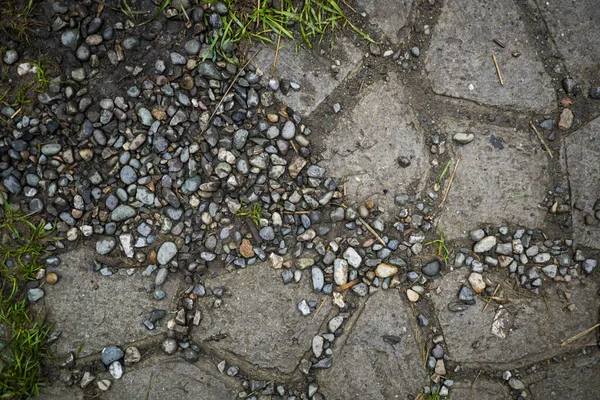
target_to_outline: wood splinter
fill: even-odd
[[[503,87],[504,84],[503,78],[497,61],[497,60],[495,55],[492,55],[493,61],[495,65],[496,71],[500,82]]]

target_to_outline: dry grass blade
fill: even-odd
[[[600,323],[597,324],[583,331],[564,341],[560,344],[561,348],[584,336],[592,332],[599,327],[600,327]]]
[[[540,141],[550,156],[551,160],[553,157],[553,155],[550,149],[541,136],[541,135],[534,125],[533,125],[532,121],[530,121],[530,125],[533,130]]]

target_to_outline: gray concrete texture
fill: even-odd
[[[203,319],[199,327],[192,331],[192,339],[207,351],[229,361],[235,365],[242,365],[252,369],[257,376],[262,376],[258,369],[263,369],[266,380],[273,374],[291,375],[296,369],[304,354],[311,346],[312,339],[326,318],[332,305],[328,300],[314,319],[312,315],[302,316],[296,305],[302,300],[313,300],[321,302],[321,296],[313,293],[309,270],[303,271],[303,277],[298,284],[282,285],[281,280],[281,270],[273,269],[265,262],[222,276],[204,282],[208,288],[222,288],[225,292],[222,305],[217,308],[213,307],[214,298],[199,299],[199,304],[203,312]],[[212,341],[210,337],[219,334],[228,335],[224,340]]]
[[[599,309],[596,295],[599,288],[597,283],[590,279],[550,288],[543,296],[535,296],[522,289],[514,291],[509,284],[503,283],[501,273],[495,279],[491,278],[494,285],[501,284],[503,296],[509,302],[504,306],[506,313],[499,308],[490,306],[484,311],[485,303],[480,299],[465,311],[456,313],[449,310],[447,306],[450,302],[454,301],[461,285],[468,273],[458,270],[445,275],[439,283],[440,293],[431,296],[448,348],[448,353],[452,360],[468,368],[497,369],[510,369],[519,368],[569,352],[574,347],[560,346],[562,342],[592,326],[597,322]],[[493,323],[497,315],[502,321],[505,338],[500,337],[492,332]],[[559,295],[565,291],[573,292],[573,296],[567,304]],[[574,312],[567,309],[568,304],[575,304]]]
[[[469,100],[482,104],[517,110],[527,110],[541,113],[548,112],[554,108],[556,96],[550,80],[531,42],[524,19],[520,16],[517,4],[511,1],[493,1],[447,0],[437,25],[434,30],[426,61],[426,67],[434,91],[438,94]],[[496,56],[504,81],[504,85],[500,84],[492,57]],[[504,44],[504,49],[493,42],[494,38]],[[519,57],[512,56],[518,52]]]

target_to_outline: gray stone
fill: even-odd
[[[11,65],[18,61],[19,55],[16,50],[10,49],[8,50],[7,50],[4,56],[4,61],[7,65]]]
[[[472,250],[476,253],[482,253],[487,252],[494,248],[495,245],[496,247],[497,239],[495,236],[486,236],[475,244]]]
[[[223,79],[221,74],[214,63],[210,61],[204,61],[198,65],[197,70],[199,74],[206,77],[212,79],[219,80]]]
[[[511,108],[521,111],[525,109],[542,113],[548,113],[554,108],[555,96],[550,77],[545,71],[543,64],[538,60],[537,51],[520,14],[518,6],[511,2],[495,2],[482,7],[472,7],[470,0],[451,0],[444,2],[443,10],[433,34],[431,43],[427,54],[425,67],[431,78],[434,92],[442,95],[470,100],[483,104]],[[498,47],[490,38],[510,38],[511,49],[518,49],[520,56],[515,58],[507,51],[498,51]],[[495,54],[504,80],[504,86],[500,85],[491,54]],[[470,29],[465,33],[461,21],[470,21]]]
[[[79,37],[79,33],[78,29],[71,29],[64,31],[61,36],[61,41],[62,45],[74,51],[76,50]]]
[[[433,277],[437,275],[439,273],[440,269],[440,265],[439,261],[433,261],[429,263],[423,266],[422,265],[421,271],[423,274],[429,277]]]
[[[360,318],[347,322],[353,327],[345,329],[342,337],[336,341],[334,364],[329,369],[317,371],[317,382],[323,395],[328,399],[348,399],[352,398],[379,399],[393,399],[397,393],[418,393],[428,381],[427,373],[423,368],[416,338],[418,328],[409,306],[401,297],[400,292],[392,291],[386,293],[380,292],[374,293],[361,307]]]
[[[174,258],[177,253],[177,246],[172,242],[164,242],[159,249],[157,255],[157,262],[161,265],[165,265]]]
[[[600,196],[600,175],[597,170],[597,163],[600,158],[600,140],[597,133],[600,129],[600,117],[565,138],[565,157],[568,164],[568,177],[571,190],[573,232],[573,238],[576,244],[600,250],[600,224],[596,223],[591,225],[585,223],[585,216],[593,213],[593,206]]]
[[[348,264],[354,268],[359,268],[362,262],[362,257],[358,254],[354,248],[350,247],[349,246],[343,254],[343,256],[348,262]]]
[[[42,298],[45,294],[44,290],[40,288],[32,288],[28,290],[28,294],[27,294],[29,302],[36,302]]]
[[[101,356],[102,361],[104,365],[108,366],[124,357],[124,352],[118,346],[110,345],[105,347],[102,351]]]
[[[131,206],[125,205],[119,205],[112,211],[111,216],[111,220],[116,222],[123,221],[132,217],[135,216],[136,212]]]
[[[140,119],[141,123],[145,126],[150,127],[154,121],[154,119],[151,113],[147,108],[141,107],[138,111],[138,116]]]
[[[331,303],[326,301],[317,317],[303,317],[296,309],[297,302],[301,299],[312,298],[312,286],[307,278],[294,285],[266,284],[280,280],[280,271],[272,268],[266,263],[257,263],[251,267],[214,278],[205,280],[205,284],[215,287],[224,287],[235,288],[235,296],[226,299],[227,307],[212,308],[213,301],[198,302],[204,317],[199,328],[191,331],[192,339],[208,351],[217,354],[227,353],[233,356],[237,365],[244,371],[252,365],[272,371],[276,370],[282,373],[290,373],[295,370],[306,350],[310,348],[313,337],[318,333],[319,327],[327,316],[331,308]],[[210,340],[211,336],[227,331],[228,337],[219,341]],[[255,368],[255,376],[259,379],[264,372]],[[281,316],[286,316],[283,324]],[[270,329],[261,329],[267,325]]]
[[[322,271],[319,267],[315,266],[313,266],[311,270],[311,277],[314,291],[319,293],[322,289],[324,285],[324,275]]]
[[[259,233],[262,239],[265,240],[270,241],[274,239],[275,237],[273,227],[269,226],[266,226],[261,229]]]
[[[295,137],[295,126],[293,122],[288,120],[284,125],[281,134],[281,136],[285,139],[289,140]]]
[[[16,177],[12,175],[8,175],[3,181],[4,186],[5,186],[10,193],[15,194],[19,193],[21,189],[21,185],[19,181]]]
[[[101,239],[96,242],[96,252],[101,255],[105,255],[111,252],[114,248],[116,244],[116,240],[114,238],[110,237],[106,237],[106,238]]]
[[[134,183],[137,181],[137,174],[135,170],[130,166],[126,165],[120,169],[120,178],[123,183],[127,185]]]

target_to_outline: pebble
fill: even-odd
[[[109,345],[104,348],[101,353],[101,358],[104,365],[108,366],[124,357],[124,352],[118,347],[113,345]]]
[[[187,347],[183,352],[183,358],[189,363],[196,363],[199,359],[200,354],[197,351],[190,347]]]
[[[174,339],[168,338],[162,342],[162,348],[165,353],[170,355],[175,353],[176,352],[178,348],[178,344],[177,343]]]
[[[347,260],[348,264],[354,268],[357,268],[361,266],[362,260],[361,256],[357,253],[355,249],[349,246],[343,254],[343,257]]]
[[[322,289],[324,285],[324,275],[322,271],[319,267],[315,266],[313,266],[311,270],[311,277],[313,285],[313,290],[316,292],[321,292]]]
[[[485,289],[486,285],[483,279],[483,276],[479,273],[473,272],[469,275],[468,280],[471,286],[476,293],[480,293]]]
[[[159,249],[157,256],[157,262],[161,265],[165,265],[174,258],[177,253],[177,246],[172,242],[164,242]]]
[[[123,373],[123,369],[121,364],[118,360],[109,365],[109,372],[111,376],[115,379],[119,379],[122,377]]]
[[[558,125],[559,129],[566,130],[570,129],[573,123],[574,117],[573,112],[569,109],[565,108],[561,113]]]
[[[124,357],[124,365],[127,366],[137,363],[141,360],[141,354],[138,348],[134,346],[131,346],[126,349]]]
[[[422,265],[421,271],[423,274],[429,277],[434,277],[439,273],[440,269],[440,264],[437,260],[429,263],[423,266]]]
[[[474,140],[475,137],[474,134],[468,133],[457,133],[453,135],[453,140],[460,144],[467,144]]]
[[[407,289],[406,294],[409,301],[414,303],[418,301],[420,296],[417,292],[411,289]]]
[[[381,264],[378,264],[375,270],[375,275],[380,278],[384,279],[396,275],[398,271],[398,267],[389,264],[383,263],[379,263]]]
[[[281,132],[281,135],[284,139],[289,140],[293,139],[295,135],[295,126],[293,122],[288,120],[284,125],[284,126]]]
[[[497,238],[494,236],[487,236],[478,241],[474,246],[473,251],[476,253],[483,253],[489,251],[496,246],[497,242]]]
[[[36,302],[42,298],[45,294],[43,289],[39,288],[32,288],[28,290],[28,300],[31,302]]]

